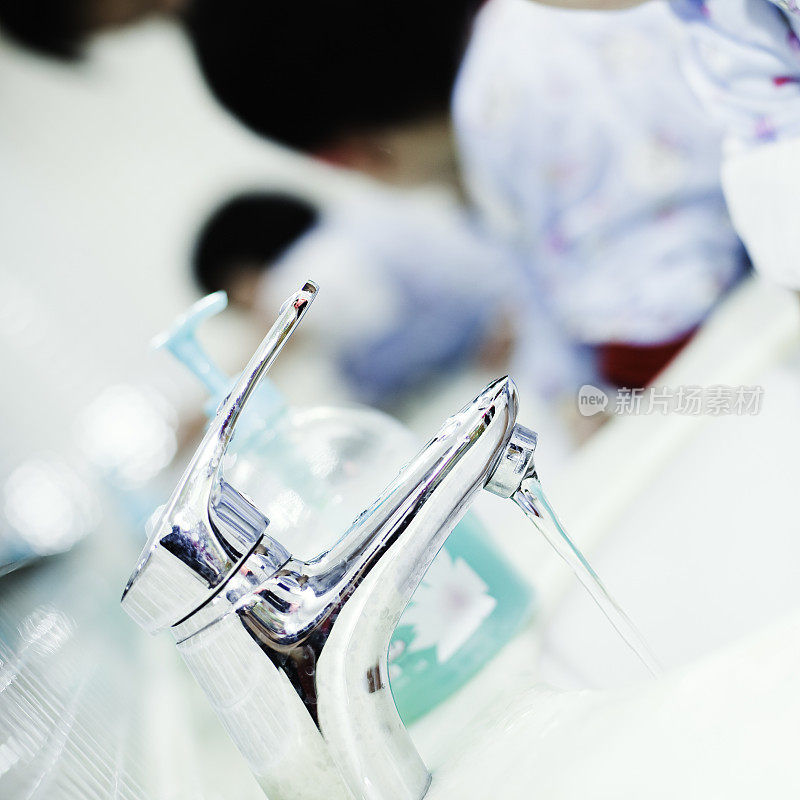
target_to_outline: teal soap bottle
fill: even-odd
[[[240,425],[224,466],[225,479],[250,498],[270,521],[270,535],[300,557],[310,558],[329,548],[362,510],[368,507],[417,449],[419,444],[405,427],[386,414],[363,406],[291,408],[269,380],[263,380]],[[535,593],[493,544],[489,529],[473,510],[454,529],[405,611],[390,644],[389,667],[392,692],[403,722],[410,725],[444,701],[470,680],[531,620],[535,607]],[[227,295],[219,291],[197,302],[153,343],[171,353],[203,383],[210,396],[205,410],[211,418],[234,382],[214,364],[195,337],[201,321],[226,309]]]

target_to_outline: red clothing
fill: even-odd
[[[694,336],[696,328],[679,339],[656,345],[635,345],[624,343],[613,343],[597,346],[597,364],[601,376],[614,386],[629,388],[643,388],[653,381]]]

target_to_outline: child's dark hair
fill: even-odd
[[[194,0],[186,15],[187,28],[204,76],[220,103],[254,131],[300,150],[311,151],[327,146],[353,131],[371,131],[447,113],[454,82],[479,0]]]
[[[298,197],[279,192],[251,192],[234,196],[219,207],[202,226],[195,245],[192,262],[195,280],[207,293],[228,288],[233,273],[244,264],[257,264],[265,269],[289,247],[316,224],[320,213],[312,204]]]
[[[0,29],[10,38],[19,44],[40,54],[72,61],[79,56],[86,32],[85,18],[87,2],[79,0],[0,0]]]

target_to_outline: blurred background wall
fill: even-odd
[[[178,27],[166,22],[149,22],[95,39],[84,62],[67,66],[25,53],[5,40],[0,42],[0,360],[13,366],[3,377],[2,416],[15,419],[10,435],[20,437],[3,451],[39,446],[59,449],[76,414],[102,386],[120,381],[151,380],[177,404],[195,407],[201,395],[196,383],[180,374],[164,355],[150,353],[147,341],[197,296],[188,271],[189,248],[199,220],[224,196],[247,185],[296,187],[323,198],[345,193],[358,182],[296,157],[253,136],[219,109],[206,91]],[[233,312],[212,324],[211,348],[231,368],[240,363],[253,333],[236,323]]]

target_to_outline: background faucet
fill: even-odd
[[[306,562],[295,558],[268,535],[268,520],[219,475],[221,460],[246,401],[313,298],[317,287],[308,283],[283,306],[282,313],[225,402],[163,512],[123,596],[123,607],[150,632],[170,626],[184,657],[271,799],[354,798],[373,800],[420,800],[426,793],[431,778],[397,712],[389,687],[387,647],[401,614],[441,546],[480,488],[510,497],[533,470],[536,435],[516,425],[518,400],[515,385],[508,377],[495,382],[450,419],[328,551]]]

